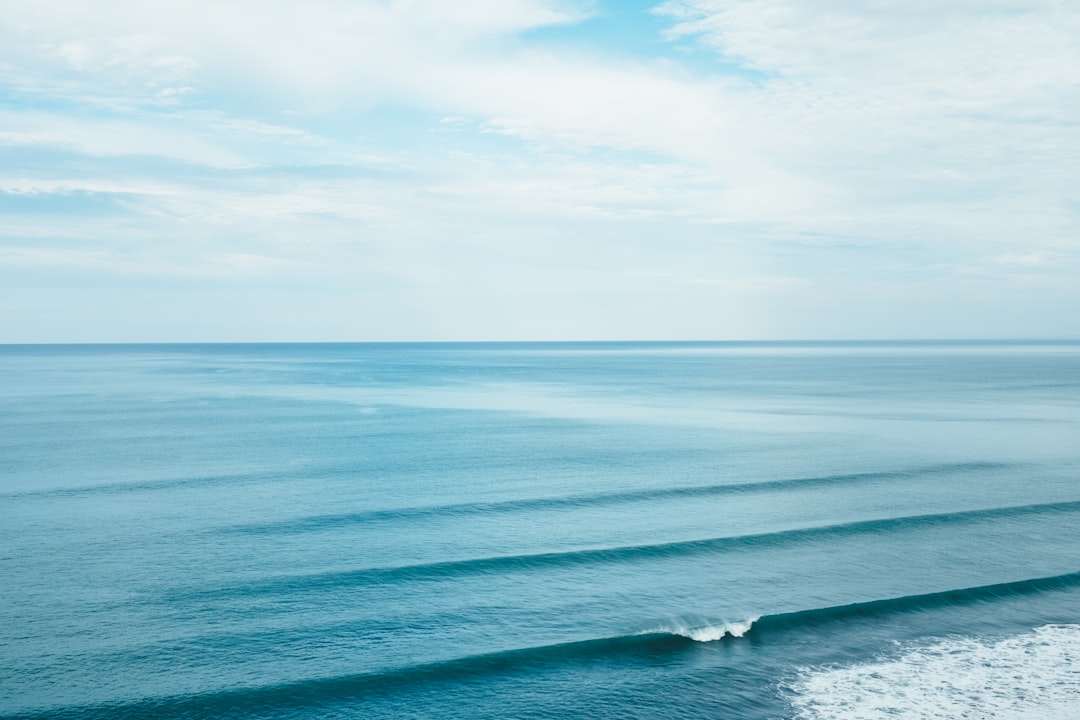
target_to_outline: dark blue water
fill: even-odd
[[[0,716],[30,718],[794,718],[1067,717],[1080,700],[1073,662],[1080,658],[1080,343],[951,343],[0,346]]]

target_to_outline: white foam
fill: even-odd
[[[727,636],[738,638],[742,637],[760,617],[756,616],[745,620],[732,622],[712,623],[691,626],[681,623],[674,623],[649,630],[648,633],[659,632],[668,633],[688,638],[698,642],[709,642],[719,640]]]
[[[899,657],[849,667],[805,670],[791,686],[792,702],[799,720],[1073,720],[1080,717],[1080,625],[1046,625],[1026,634],[995,640],[965,638],[943,640],[929,645],[904,651]]]

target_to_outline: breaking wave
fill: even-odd
[[[658,633],[665,633],[690,639],[696,642],[712,642],[726,638],[742,638],[761,617],[755,616],[745,620],[713,624],[689,625],[678,622],[667,625],[662,625],[643,634]]]
[[[843,667],[803,670],[790,687],[792,704],[800,720],[948,720],[973,717],[982,720],[1065,720],[1076,717],[1080,699],[1080,625],[1045,625],[1025,634],[997,639],[951,638],[904,650],[899,656]]]
[[[723,622],[672,621],[637,633],[504,650],[347,676],[317,677],[284,684],[232,689],[179,696],[155,697],[132,703],[59,708],[47,712],[9,716],[8,720],[100,720],[128,717],[187,718],[200,717],[247,717],[258,709],[317,706],[430,683],[456,683],[467,679],[600,659],[634,660],[682,651],[698,643],[735,642],[748,635],[780,634],[834,622],[872,621],[875,617],[1080,588],[1080,572],[1063,575],[784,613]],[[1080,626],[1048,626],[1035,634],[985,647],[974,641],[957,641],[910,653],[884,669],[913,686],[948,672],[959,678],[948,663],[970,662],[972,668],[1002,651],[1017,658],[1009,668],[1021,663],[1023,653],[1034,652],[1053,675],[1052,681],[1061,686],[1060,697],[1071,702],[1080,700],[1080,680],[1068,678],[1060,668],[1080,660]],[[864,714],[879,707],[866,698],[843,699],[849,689],[874,687],[882,671],[867,665],[841,670],[810,670],[792,684],[793,702],[804,720],[856,718],[941,718],[974,717],[998,720],[1058,720],[1050,705],[1039,706],[1051,714],[1009,715],[1011,705],[990,691],[999,671],[987,670],[977,698],[989,697],[1003,708],[999,714],[912,714],[908,715]],[[1014,682],[1011,692],[1034,693],[1039,674],[1033,670]],[[955,688],[942,686],[936,690],[948,699]],[[967,653],[968,661],[951,658],[955,652]]]

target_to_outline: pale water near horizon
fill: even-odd
[[[0,346],[0,718],[719,718],[723,719],[1068,718],[1080,701],[1080,343],[637,343]]]

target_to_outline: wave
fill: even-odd
[[[279,522],[238,525],[224,529],[228,532],[260,534],[296,533],[371,522],[420,519],[443,515],[471,515],[596,506],[664,499],[703,497],[816,488],[828,486],[982,471],[996,471],[1023,467],[1021,463],[971,462],[931,465],[903,470],[840,474],[813,477],[683,486],[563,496],[380,509],[309,517]],[[393,467],[336,467],[287,471],[204,475],[94,484],[0,493],[0,498],[15,500],[51,497],[80,497],[88,495],[112,495],[192,488],[287,482],[348,476],[359,473],[393,472]]]
[[[91,485],[82,485],[5,493],[0,493],[0,498],[9,499],[27,499],[65,497],[81,497],[91,495],[114,495],[211,486],[222,486],[287,481],[302,478],[320,477],[329,473],[305,472],[291,473],[284,472],[195,475],[184,477],[171,477],[154,480],[136,480],[128,482],[107,482]]]
[[[650,635],[634,635],[594,639],[501,651],[401,667],[385,671],[344,676],[315,678],[273,685],[231,689],[176,696],[154,697],[127,703],[104,703],[90,706],[57,708],[46,711],[7,716],[3,720],[113,720],[127,718],[248,718],[264,710],[279,711],[295,707],[313,707],[388,694],[412,686],[440,683],[454,683],[491,675],[508,674],[570,662],[630,655],[654,655],[685,647],[689,640],[668,634],[658,633]]]
[[[979,522],[1080,511],[1080,501],[1072,501],[876,519],[769,532],[660,543],[529,554],[495,556],[415,564],[277,577],[242,585],[198,590],[180,595],[201,597],[246,596],[266,593],[315,591],[334,587],[370,585],[538,570],[552,568],[683,557],[761,547],[771,547],[821,539],[865,535],[877,535],[900,530],[930,528],[958,523]]]
[[[745,620],[719,623],[689,624],[681,621],[659,626],[640,634],[647,635],[658,633],[677,636],[704,643],[721,640],[727,637],[734,638],[741,638],[753,628],[754,624],[760,620],[760,616],[753,616]]]
[[[655,661],[656,656],[683,651],[700,643],[740,642],[739,638],[797,631],[829,622],[865,621],[893,614],[930,610],[949,605],[967,605],[1080,587],[1080,572],[1061,575],[769,615],[737,622],[687,627],[677,623],[632,634],[505,650],[401,667],[380,672],[310,679],[267,686],[229,689],[188,695],[149,698],[133,702],[51,709],[47,711],[10,716],[6,720],[89,720],[127,718],[249,717],[262,709],[325,706],[335,703],[392,693],[412,686],[440,683],[454,683],[490,675],[506,675],[555,665],[611,659]]]
[[[63,497],[77,497],[101,495],[117,495],[221,486],[225,487],[251,485],[261,485],[267,483],[283,483],[333,478],[348,478],[364,474],[391,474],[399,469],[389,465],[352,465],[318,468],[279,469],[274,471],[262,470],[229,474],[216,474],[181,476],[125,481],[112,481],[95,484],[68,486],[0,493],[2,499],[29,499]]]
[[[385,509],[315,516],[279,522],[242,525],[228,529],[233,532],[262,534],[297,533],[372,522],[421,519],[444,515],[448,516],[513,513],[528,511],[592,507],[657,500],[732,495],[763,492],[780,492],[796,489],[813,489],[827,486],[866,483],[878,481],[983,471],[993,471],[1017,468],[1020,464],[982,462],[931,465],[905,470],[856,473],[747,482],[694,485],[540,498],[525,498],[501,501],[460,503]]]
[[[1080,703],[1080,685],[1074,668],[1080,660],[1080,625],[1046,625],[1024,634],[989,641],[972,638],[950,638],[908,649],[901,655],[845,667],[804,670],[790,686],[790,700],[799,720],[838,720],[876,718],[894,718],[898,720],[947,720],[964,717],[977,717],[985,720],[1073,718]]]
[[[910,612],[919,612],[951,606],[963,606],[981,603],[990,603],[1015,597],[1080,588],[1080,572],[1066,574],[928,593],[767,615],[746,621],[749,626],[738,635],[730,631],[731,624],[695,627],[687,631],[677,627],[666,631],[700,641],[708,641],[728,637],[739,637],[749,632],[759,634],[803,628],[852,619],[868,619]],[[734,624],[735,629],[741,628],[742,624]]]

